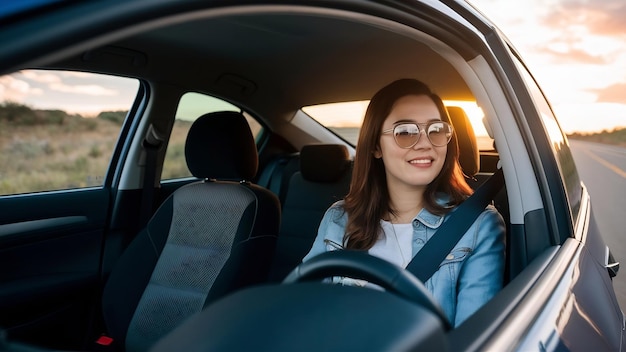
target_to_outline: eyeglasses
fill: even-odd
[[[447,145],[450,141],[452,136],[453,130],[452,126],[446,122],[442,121],[432,121],[430,122],[421,124],[419,123],[401,123],[396,125],[390,129],[382,131],[382,134],[386,134],[393,133],[393,136],[397,145],[402,148],[407,149],[412,147],[418,143],[422,131],[424,131],[431,144],[438,147]]]

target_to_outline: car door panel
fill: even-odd
[[[555,255],[546,263],[546,267],[540,270],[541,276],[534,280],[534,287],[524,294],[524,298],[513,314],[510,325],[504,324],[500,332],[507,338],[493,339],[500,342],[490,346],[497,349],[511,344],[511,339],[519,342],[512,349],[521,351],[532,350],[554,351],[559,350],[621,350],[624,338],[623,334],[624,320],[615,296],[610,277],[602,262],[598,261],[592,253],[601,241],[599,234],[594,231],[594,223],[585,191],[580,212],[581,220],[577,225],[578,238],[585,238],[587,242],[571,238],[559,247]],[[517,334],[523,334],[516,337],[506,334],[513,331]],[[521,331],[515,326],[526,326],[525,331]]]
[[[0,267],[10,269],[0,271],[0,326],[8,332],[10,337],[15,337],[28,342],[28,336],[49,336],[50,341],[64,341],[60,348],[74,345],[84,338],[83,334],[95,294],[99,291],[100,261],[108,207],[108,189],[91,189],[89,190],[52,192],[0,198],[3,211],[0,228]]]
[[[620,350],[622,337],[620,329],[621,313],[615,311],[615,303],[606,299],[611,290],[606,289],[606,282],[599,282],[600,278],[607,275],[598,275],[597,266],[590,258],[583,246],[570,243],[571,247],[576,247],[570,263],[559,277],[558,283],[543,302],[546,302],[537,313],[520,343],[515,349],[519,351],[534,350],[550,351],[567,350]],[[599,326],[598,321],[605,321]]]
[[[603,350],[602,346],[606,346],[606,350],[621,351],[624,320],[621,311],[614,309],[619,306],[615,296],[610,277],[604,267],[593,258],[585,245],[580,256],[578,264],[574,270],[571,290],[572,304],[572,310],[577,314],[576,325],[571,322],[567,323],[568,327],[563,330],[563,338],[573,342],[570,346],[587,350]],[[589,336],[581,336],[583,331],[587,331]]]

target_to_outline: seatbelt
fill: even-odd
[[[278,159],[275,159],[270,161],[266,166],[263,171],[263,172],[256,183],[258,185],[269,189],[270,183],[270,181],[273,175],[274,171],[282,158]]]
[[[156,173],[156,166],[157,154],[163,142],[163,138],[157,132],[153,125],[150,125],[146,136],[142,144],[145,151],[145,159],[142,196],[139,228],[143,228],[147,223],[152,215],[154,204],[154,184]]]
[[[299,157],[299,153],[294,153],[289,155],[281,157],[279,159],[272,161],[272,163],[266,167],[257,184],[268,189],[279,197],[281,204],[284,204],[285,198],[285,190],[282,184],[289,179],[285,176],[289,177],[298,169],[297,165],[291,164],[297,161],[296,159]]]
[[[423,282],[426,282],[438,269],[440,264],[450,252],[495,196],[496,193],[502,188],[504,181],[502,169],[499,169],[486,181],[469,197],[454,210],[446,220],[426,243],[422,249],[416,254],[406,267],[410,272]]]

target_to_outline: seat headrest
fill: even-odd
[[[248,123],[243,115],[238,112],[222,111],[205,114],[198,118],[191,126],[187,136],[185,147],[185,156],[188,167],[194,177],[209,179],[251,180],[256,175],[258,164],[258,154],[255,142]]]
[[[346,146],[339,144],[314,144],[310,145],[306,145],[301,149],[300,156],[300,170],[303,178],[312,182],[333,182],[338,180],[344,175],[350,164],[350,155]]]
[[[462,108],[454,106],[448,106],[447,109],[455,132],[457,137],[459,148],[459,163],[465,175],[471,177],[477,174],[480,169],[480,160],[478,147],[474,131],[468,117]]]

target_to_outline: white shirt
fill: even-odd
[[[413,228],[412,223],[400,224],[393,224],[384,220],[380,221],[384,235],[380,237],[371,249],[369,249],[368,253],[374,256],[384,259],[401,267],[405,268],[412,258],[412,250]]]

